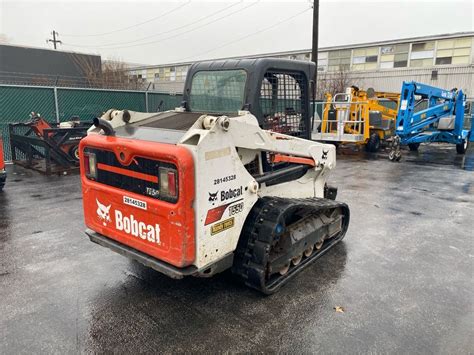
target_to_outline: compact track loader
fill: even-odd
[[[326,183],[330,172],[336,165],[335,146],[310,141],[310,95],[315,67],[313,63],[275,59],[247,59],[195,63],[189,70],[181,108],[155,114],[112,110],[94,120],[94,126],[80,144],[81,175],[87,234],[91,240],[174,278],[181,278],[188,275],[207,277],[230,268],[249,286],[268,294],[275,292],[292,277],[325,253],[345,236],[349,221],[348,205],[334,201],[337,190]]]

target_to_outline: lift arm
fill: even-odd
[[[443,117],[455,115],[455,122],[454,135],[460,135],[463,128],[464,108],[465,97],[462,91],[451,90],[451,91],[446,90],[415,82],[404,82],[402,87],[401,100],[399,110],[397,117],[397,134],[402,137],[408,136],[419,133],[426,130],[431,125]],[[418,112],[414,111],[416,103],[415,96],[420,96],[428,101],[428,107]]]
[[[364,101],[368,101],[369,111],[378,111],[382,113],[382,116],[385,116],[386,118],[395,120],[397,116],[399,103],[400,99],[400,93],[384,92],[379,92],[369,88],[367,91],[361,90],[355,90],[356,95]],[[379,103],[381,99],[389,100],[395,103],[397,107],[396,109],[391,109]]]

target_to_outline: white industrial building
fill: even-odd
[[[470,97],[474,97],[474,32],[455,33],[429,36],[320,48],[318,52],[318,67],[319,77],[321,81],[342,73],[346,76],[349,85],[356,85],[362,88],[372,87],[378,91],[399,92],[403,81],[413,80],[448,89],[456,87],[464,90]],[[130,76],[140,79],[152,86],[155,90],[167,92],[182,92],[187,71],[192,62],[183,62],[159,65],[136,67],[130,70]],[[304,60],[311,60],[311,49],[306,49],[285,52],[269,53],[237,57],[243,58],[274,57]],[[216,58],[217,59],[232,59],[236,57]]]

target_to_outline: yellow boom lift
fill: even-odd
[[[325,101],[322,105],[322,115],[320,119],[315,119],[313,123],[313,129],[312,138],[315,140],[324,141],[336,144],[341,143],[351,143],[362,144],[366,146],[367,151],[374,152],[378,151],[382,142],[394,134],[395,122],[398,110],[400,93],[378,92],[371,88],[366,91],[360,89],[354,86],[346,89],[346,93],[338,93],[333,96],[327,92],[325,95]]]

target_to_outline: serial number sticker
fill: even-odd
[[[235,222],[235,221],[234,217],[231,217],[231,218],[215,224],[211,226],[211,235],[214,235],[224,231],[233,227]]]
[[[147,203],[144,201],[143,201],[126,196],[123,196],[123,203],[131,206],[139,208],[145,210],[147,210]]]
[[[214,179],[214,185],[217,185],[222,183],[231,181],[236,180],[236,175],[234,174],[226,176],[224,176],[226,177]]]
[[[245,203],[241,202],[240,203],[233,205],[232,204],[229,208],[229,216],[232,216],[237,214],[243,211],[243,208],[244,204]]]

